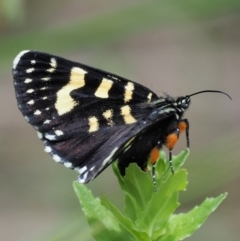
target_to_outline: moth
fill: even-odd
[[[183,118],[184,113],[189,107],[192,96],[202,93],[209,92],[221,93],[231,97],[224,92],[216,90],[205,90],[188,95],[174,98],[168,95],[160,96],[144,86],[114,74],[82,64],[49,54],[35,51],[22,51],[15,58],[13,64],[13,78],[18,106],[24,117],[34,128],[45,147],[45,151],[51,155],[54,160],[68,168],[76,170],[79,174],[78,179],[79,183],[87,183],[96,177],[115,160],[118,160],[119,171],[123,176],[129,163],[135,162],[142,170],[146,170],[148,161],[153,165],[153,171],[163,145],[169,149],[169,162],[172,173],[174,172],[172,162],[172,150],[177,142],[181,133],[186,131],[187,147],[189,147],[189,121]]]

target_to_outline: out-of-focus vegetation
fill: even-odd
[[[105,45],[134,33],[157,27],[173,25],[186,24],[197,21],[202,21],[230,13],[240,11],[240,2],[235,0],[223,0],[219,1],[199,0],[186,0],[180,1],[176,0],[164,1],[151,1],[147,2],[143,1],[131,5],[127,7],[122,7],[114,11],[104,12],[104,14],[99,13],[91,18],[82,19],[80,18],[72,22],[65,23],[55,27],[51,26],[46,26],[38,28],[32,28],[31,31],[22,31],[13,37],[12,35],[2,39],[2,43],[0,46],[1,55],[0,60],[1,65],[19,50],[19,48],[23,49],[28,48],[32,49],[39,46],[46,51],[58,51],[75,49],[94,46],[101,44]],[[5,18],[9,21],[10,25],[18,25],[19,21],[23,23],[23,7],[24,1],[20,1],[13,0],[9,1],[5,0],[2,8]],[[46,2],[46,7],[51,7],[53,12],[55,8],[50,1],[48,6]]]

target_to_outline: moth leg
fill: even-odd
[[[152,176],[154,188],[154,191],[157,192],[156,173],[155,175],[156,171],[156,163],[160,156],[160,146],[155,146],[157,147],[154,147],[151,151],[149,156],[150,162],[152,165]]]
[[[160,153],[158,146],[157,146],[153,148],[150,153],[149,157],[151,165],[154,165],[157,161],[159,159]]]
[[[167,135],[165,142],[166,147],[169,149],[169,161],[170,167],[172,174],[174,174],[174,170],[172,160],[172,150],[175,145],[177,142],[179,138],[180,130],[179,126],[178,128],[177,126],[171,133]],[[179,125],[181,123],[180,121]]]
[[[176,128],[169,134],[167,136],[165,143],[166,146],[169,150],[169,160],[170,168],[173,175],[174,173],[174,171],[172,161],[172,150],[175,145],[177,142],[181,133],[185,131],[186,133],[187,147],[188,149],[190,144],[189,139],[189,123],[187,119],[183,119],[178,123]]]
[[[189,136],[189,123],[187,119],[184,119],[180,121],[178,125],[180,132],[180,134],[185,131],[186,133],[187,147],[188,149],[190,145]]]
[[[155,175],[156,171],[156,164],[155,162],[152,166],[152,177],[153,181],[154,191],[157,192],[157,188],[156,177],[156,173]]]

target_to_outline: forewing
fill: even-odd
[[[87,182],[92,179],[97,175],[116,157],[120,147],[133,135],[138,131],[138,123],[146,113],[139,111],[141,106],[158,99],[157,95],[143,86],[118,76],[74,62],[55,56],[44,53],[32,51],[23,51],[14,59],[13,70],[14,84],[19,108],[27,121],[38,131],[38,135],[45,145],[45,151],[51,154],[54,160],[64,164],[67,168],[77,169],[80,173],[80,181]]]

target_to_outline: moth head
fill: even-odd
[[[203,90],[205,91],[200,91],[184,97],[178,97],[175,101],[175,107],[176,105],[179,111],[180,109],[182,113],[183,112],[187,109],[188,109],[189,106],[191,102],[191,97],[195,95],[208,92],[215,93],[219,93],[223,94],[227,96],[231,99],[231,97],[226,93],[221,91],[215,90]]]
[[[232,100],[232,98],[226,93],[221,91],[215,90],[204,90],[202,91],[201,91],[188,95],[175,98],[174,98],[169,95],[165,93],[164,92],[165,97],[159,97],[159,100],[152,102],[152,106],[160,106],[163,104],[167,102],[168,104],[172,104],[180,108],[187,109],[189,106],[191,102],[191,97],[198,94],[210,92],[211,93],[220,93],[225,95]]]
[[[177,98],[176,103],[178,108],[179,108],[183,111],[185,111],[189,106],[191,102],[191,100],[190,96],[184,96],[186,97],[181,97]]]

